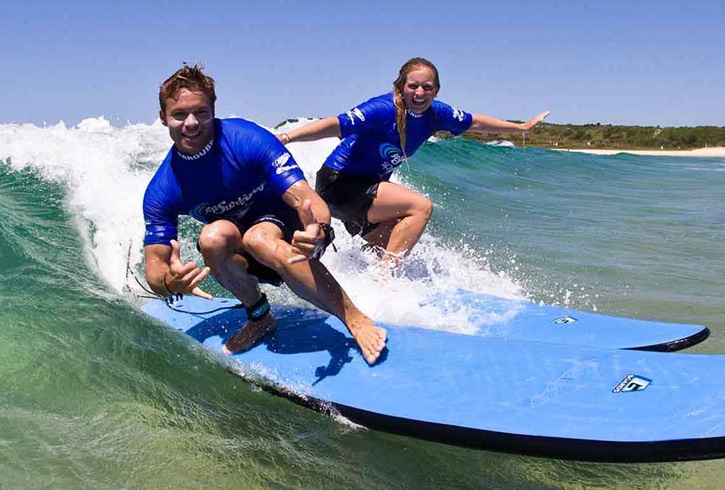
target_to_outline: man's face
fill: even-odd
[[[208,97],[202,91],[183,88],[175,93],[176,97],[167,98],[165,110],[161,110],[159,115],[163,125],[167,126],[171,137],[178,151],[188,155],[193,155],[200,152],[214,138],[213,128],[214,108]]]

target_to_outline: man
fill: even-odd
[[[225,345],[225,353],[239,352],[250,348],[276,325],[266,298],[259,288],[259,281],[278,285],[283,281],[300,297],[341,319],[357,342],[366,361],[372,365],[385,347],[386,331],[378,327],[356,307],[318,258],[333,239],[328,206],[309,186],[295,161],[273,134],[244,119],[216,119],[214,80],[204,74],[201,65],[185,65],[161,85],[159,96],[161,121],[168,129],[174,145],[149,184],[144,197],[146,280],[155,292],[166,297],[175,294],[191,294],[209,299],[210,295],[199,288],[199,284],[211,272],[218,281],[246,306],[248,321]],[[182,263],[177,240],[178,215],[190,215],[204,223],[197,245],[207,266],[202,269],[193,262]]]

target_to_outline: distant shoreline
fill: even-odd
[[[615,154],[621,152],[634,154],[666,156],[701,156],[722,157],[725,145],[725,127],[704,126],[692,127],[631,126],[592,124],[579,125],[565,124],[552,124],[543,122],[524,136],[510,133],[495,134],[491,133],[484,134],[465,132],[462,136],[481,141],[505,139],[515,141],[518,146],[529,146],[554,149],[586,150],[591,153],[604,154]],[[604,153],[589,151],[595,149],[608,151]],[[688,150],[696,150],[692,154]]]
[[[591,149],[574,149],[548,148],[557,151],[565,151],[586,153],[600,155],[612,155],[626,153],[637,155],[654,156],[672,156],[695,157],[718,157],[725,158],[725,147],[710,147],[691,150],[635,150]]]

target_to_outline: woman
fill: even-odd
[[[432,213],[432,202],[425,197],[404,187],[388,181],[392,172],[419,148],[436,131],[445,130],[457,135],[465,131],[505,133],[519,133],[529,131],[548,116],[548,111],[520,124],[501,120],[484,115],[467,113],[435,100],[440,88],[439,74],[435,66],[424,58],[413,58],[402,66],[392,92],[370,99],[344,114],[319,120],[278,136],[283,145],[295,141],[310,141],[334,136],[342,138],[341,144],[330,154],[317,174],[316,191],[327,202],[333,217],[341,219],[351,235],[359,234],[371,245],[380,247],[383,262],[393,270],[418,241],[423,233]]]

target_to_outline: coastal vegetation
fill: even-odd
[[[463,137],[481,141],[506,140],[511,141],[518,146],[533,146],[549,148],[586,149],[672,150],[688,150],[711,147],[725,147],[725,127],[707,126],[689,127],[627,126],[595,123],[582,125],[542,123],[527,135],[463,133]],[[446,137],[445,133],[438,136]]]

